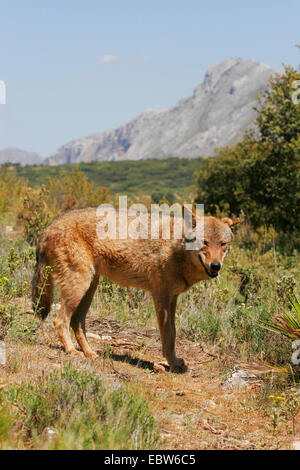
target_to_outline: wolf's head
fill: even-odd
[[[233,237],[232,227],[240,222],[240,218],[226,218],[220,219],[213,217],[203,217],[202,222],[204,222],[203,230],[201,239],[196,239],[196,235],[195,231],[188,232],[185,237],[186,247],[190,252],[191,259],[195,269],[201,273],[201,279],[216,278],[223,265],[224,260],[231,248],[231,244]],[[193,249],[190,251],[190,244],[193,243]],[[194,219],[195,223],[201,223],[201,221]]]

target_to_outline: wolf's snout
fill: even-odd
[[[210,267],[211,271],[215,273],[219,272],[221,268],[221,264],[219,262],[215,261],[211,263]]]

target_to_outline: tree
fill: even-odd
[[[256,129],[246,134],[243,140],[236,145],[219,150],[217,157],[205,159],[196,177],[197,189],[196,203],[205,203],[205,208],[214,215],[219,211],[228,211],[236,215],[241,209],[249,216],[250,220],[255,227],[266,224],[275,226],[278,230],[291,232],[300,230],[300,104],[293,103],[292,96],[293,91],[292,83],[300,78],[300,74],[291,67],[285,67],[285,73],[281,75],[277,74],[270,78],[269,86],[266,91],[258,95],[257,114],[255,121]]]

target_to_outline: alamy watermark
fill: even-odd
[[[5,105],[6,103],[6,85],[4,81],[0,80],[0,104],[1,104]]]
[[[191,203],[182,205],[176,203],[171,206],[167,204],[151,204],[150,214],[144,204],[133,204],[128,209],[128,203],[127,196],[120,196],[118,210],[113,206],[109,204],[103,204],[97,207],[97,235],[100,240],[115,239],[121,240],[132,239],[156,240],[160,239],[169,240],[185,239],[185,248],[188,250],[199,250],[203,243],[204,233],[204,204],[195,204],[195,211],[194,216],[192,211],[193,207]]]
[[[295,90],[297,90],[292,93],[292,101],[294,105],[300,104],[300,80],[294,80],[292,84],[292,89]]]
[[[295,340],[297,341],[293,341],[292,346],[293,353],[292,356],[291,361],[293,365],[300,365],[300,340]]]

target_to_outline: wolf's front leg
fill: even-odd
[[[177,296],[169,297],[170,296],[153,295],[157,318],[159,326],[162,345],[163,354],[169,363],[171,372],[186,372],[187,367],[183,359],[177,357],[175,351],[176,330],[175,323],[175,315],[177,300]]]

